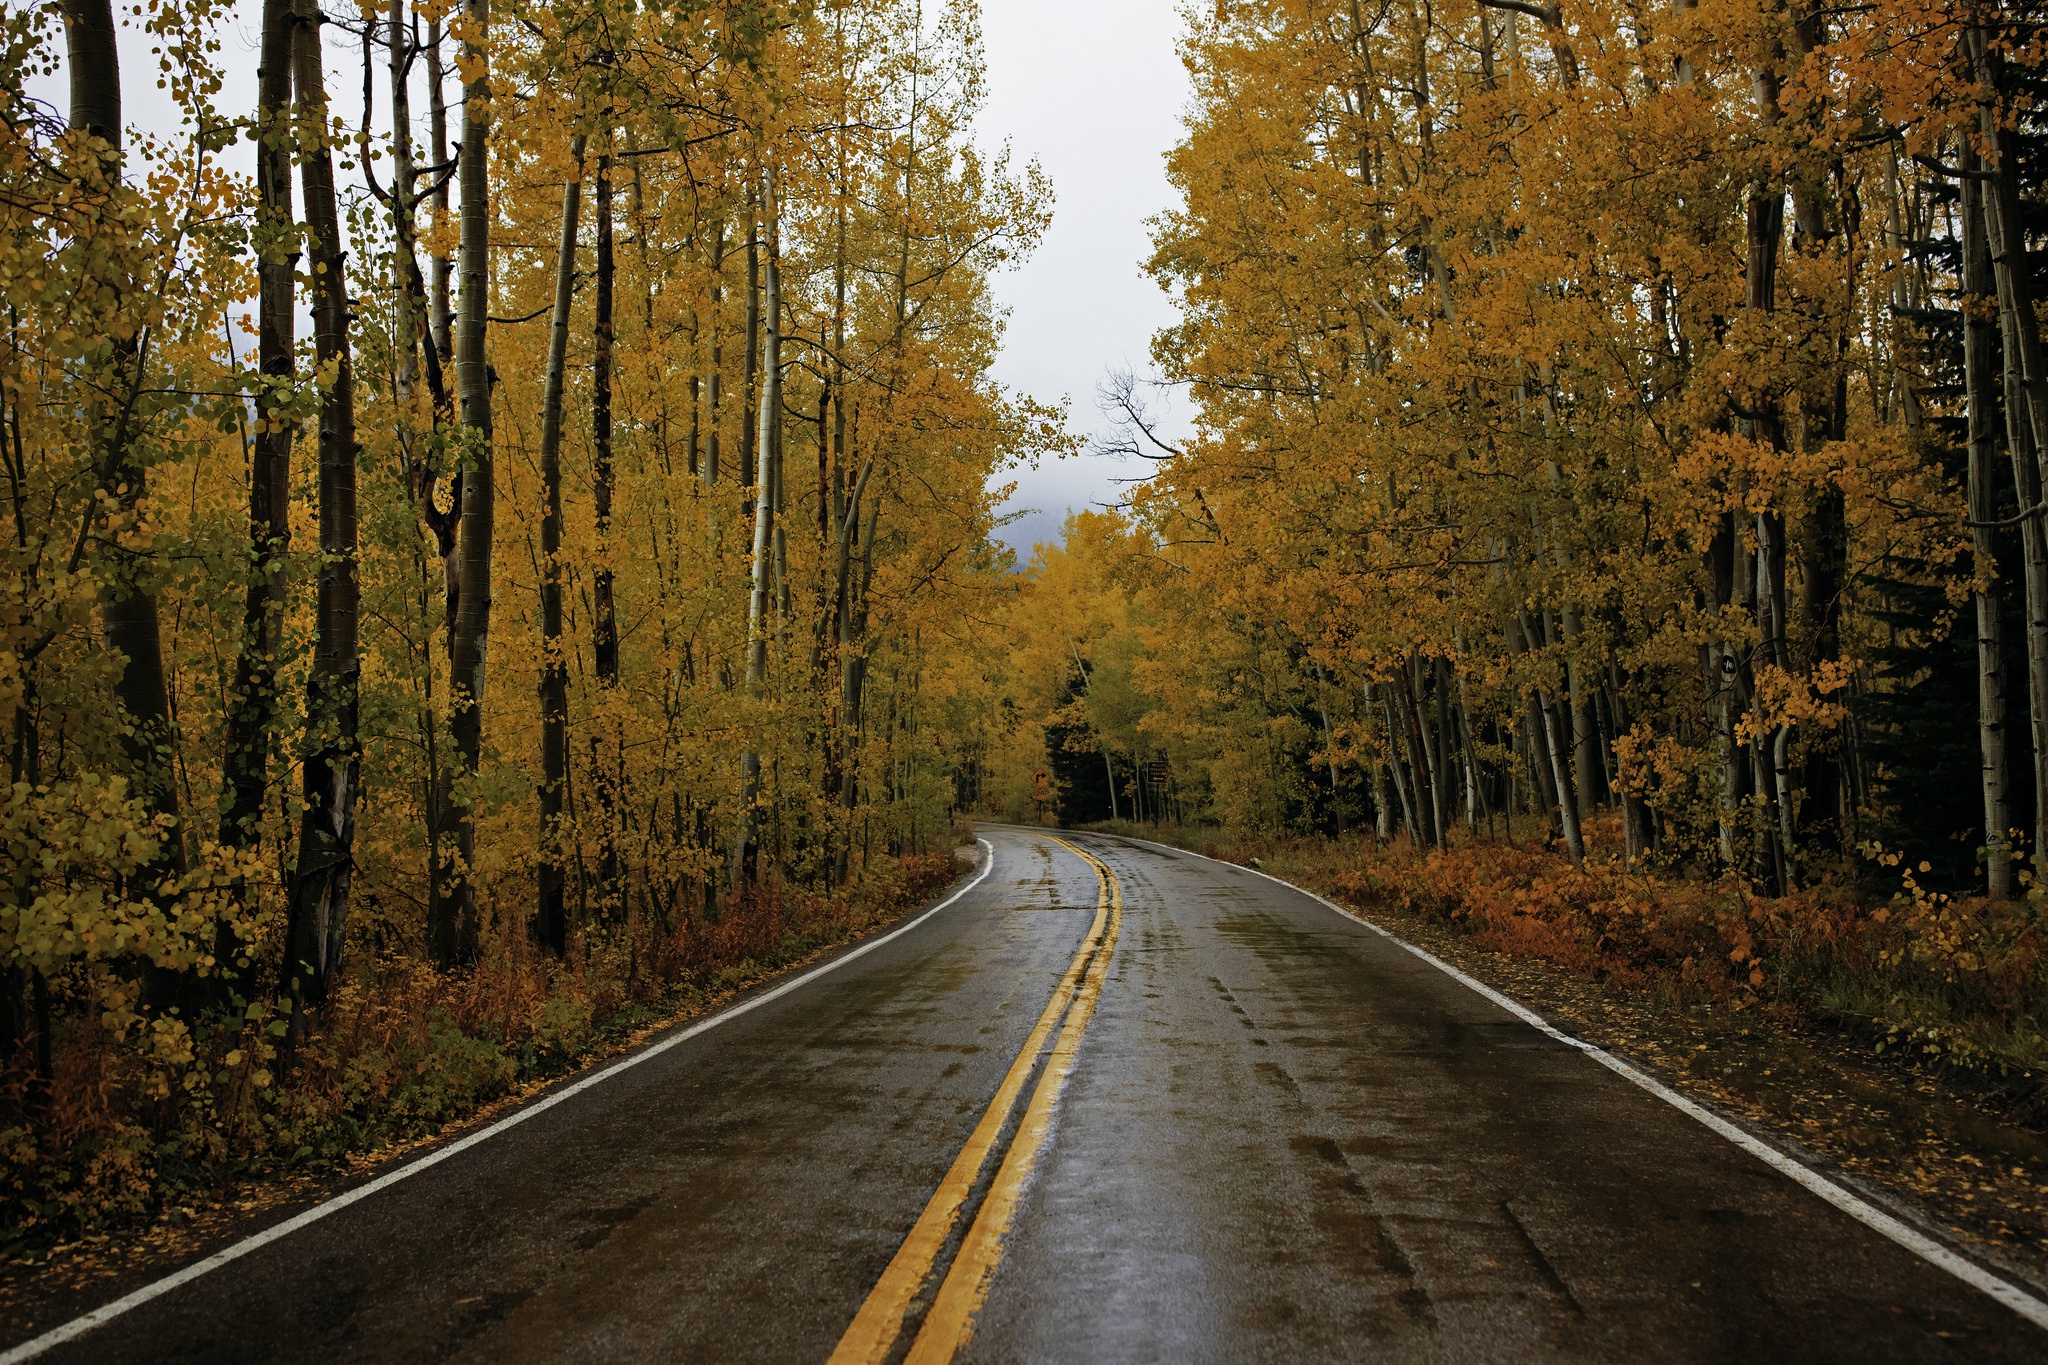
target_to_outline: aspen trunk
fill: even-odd
[[[1565,665],[1571,727],[1572,762],[1577,809],[1582,823],[1596,814],[1605,785],[1592,689],[1586,685],[1583,669],[1575,654],[1584,631],[1577,611],[1567,610],[1560,613],[1563,638],[1569,651]]]
[[[723,358],[723,274],[725,250],[725,227],[721,222],[714,237],[711,250],[711,282],[709,293],[711,324],[710,356],[706,404],[706,447],[701,473],[706,488],[717,485],[721,460],[721,413]]]
[[[1388,765],[1384,760],[1373,765],[1375,820],[1375,837],[1381,845],[1390,842],[1393,836],[1395,818],[1389,791]]]
[[[1718,826],[1719,844],[1723,862],[1732,869],[1737,863],[1737,824],[1743,791],[1743,767],[1736,739],[1736,722],[1740,701],[1739,689],[1741,675],[1737,653],[1726,636],[1708,642],[1704,683],[1708,692],[1721,777]],[[1721,513],[1707,556],[1716,617],[1725,616],[1727,609],[1736,602],[1736,561],[1739,551],[1732,513]]]
[[[1966,173],[1975,170],[1977,158],[1965,139],[1961,189],[1964,356],[1967,402],[1968,502],[1978,590],[1974,593],[1978,652],[1978,709],[1987,893],[1993,900],[2005,900],[2012,891],[2013,869],[2008,847],[2006,693],[2002,632],[2003,590],[1997,579],[1993,474],[1995,454],[1995,287],[1984,223],[1984,187]]]
[[[778,405],[771,428],[770,466],[773,482],[767,494],[774,501],[774,521],[772,535],[772,562],[776,627],[776,667],[781,669],[788,657],[791,602],[787,549],[787,536],[784,516],[786,483],[784,436],[779,397],[781,385],[777,379]],[[779,254],[779,238],[771,247],[771,255]],[[779,328],[776,334],[779,349]]]
[[[1620,801],[1624,816],[1625,859],[1631,867],[1647,853],[1652,842],[1654,825],[1650,811],[1642,795],[1632,785],[1620,789]],[[1607,663],[1610,706],[1617,738],[1629,733],[1630,723],[1623,690],[1623,676],[1611,655]],[[1617,779],[1621,777],[1617,758]]]
[[[454,416],[443,364],[445,328],[417,259],[416,177],[410,137],[409,44],[404,19],[404,0],[390,0],[389,35],[393,128],[393,185],[388,199],[400,285],[395,301],[397,353],[394,360],[396,386],[401,403],[410,401],[415,358],[421,358],[429,395],[435,451]],[[418,514],[435,538],[443,569],[445,629],[452,635],[456,571],[454,556],[459,505],[443,511],[437,504],[438,473],[431,468],[427,451],[408,451],[408,480]],[[462,475],[458,469],[449,480],[452,496],[459,503]],[[445,185],[435,191],[445,208]]]
[[[447,218],[450,205],[447,174],[441,169],[449,159],[448,125],[444,86],[445,69],[442,57],[442,31],[440,18],[436,17],[429,24],[427,49],[429,84],[430,146],[436,173],[436,185],[431,199],[437,223]],[[442,365],[452,362],[453,353],[450,261],[438,250],[431,259],[431,335]]]
[[[137,869],[132,879],[142,898],[160,902],[185,871],[184,836],[174,775],[175,734],[163,658],[158,605],[155,594],[135,579],[132,569],[109,577],[101,592],[102,635],[107,651],[122,662],[114,686],[125,776],[152,816],[169,821],[169,829],[150,861]],[[64,0],[70,104],[69,130],[99,139],[103,145],[80,154],[99,159],[98,176],[111,186],[122,170],[122,106],[115,23],[109,0]],[[134,408],[144,386],[147,335],[110,346],[109,369],[99,384],[104,396],[89,415],[95,452],[95,479],[118,523],[133,522],[148,485],[148,470],[138,458]],[[199,1004],[190,976],[149,964],[143,969],[145,1002],[159,1009]],[[38,1075],[50,1076],[50,1028],[46,979],[40,971],[31,971],[39,1036]]]
[[[609,151],[599,156],[594,191],[595,235],[595,282],[592,384],[592,471],[596,558],[593,580],[593,659],[599,695],[608,698],[618,686],[620,648],[616,612],[612,538],[614,484],[612,407],[615,273],[612,177],[614,164]],[[617,816],[624,761],[617,749],[602,757],[595,752],[600,740],[593,734],[593,773],[600,820],[599,901],[610,912],[618,903],[620,873]],[[697,474],[695,381],[692,377],[692,474]],[[607,127],[607,144],[613,132]]]
[[[2048,384],[2036,311],[2038,300],[2028,263],[2016,150],[2002,124],[1998,106],[1987,102],[1982,108],[1981,129],[1984,144],[1992,153],[1989,201],[1986,206],[1987,239],[2003,312],[2011,318],[2011,338],[2017,347],[2022,393],[2008,396],[2008,403],[2025,408],[2037,454],[2048,447]],[[1979,29],[1968,37],[1981,89],[2004,93],[2004,65],[2002,59],[1989,50],[1985,33]]]
[[[2033,858],[2037,875],[2048,870],[2048,527],[2036,513],[2043,503],[2042,459],[2048,448],[2048,404],[2031,271],[2026,260],[2016,162],[1995,105],[1987,102],[1981,109],[1980,132],[1990,155],[1982,165],[1992,173],[1982,205],[1986,241],[1997,296],[2004,355],[2004,393],[2008,442],[2023,519],[2021,523],[2027,627],[2026,644],[2034,767],[2035,818]],[[1981,91],[2000,92],[2002,70],[1981,29],[1966,38]]]
[[[155,595],[124,574],[107,584],[102,597],[102,626],[106,648],[123,659],[114,694],[125,716],[124,757],[133,792],[146,801],[151,814],[177,820],[179,811],[171,761],[173,735]],[[109,0],[65,0],[64,6],[70,103],[69,129],[103,140],[102,173],[110,183],[118,176],[122,158],[122,98],[114,16]],[[132,341],[113,347],[112,373],[105,384],[110,400],[95,418],[99,486],[106,489],[120,519],[131,520],[147,484],[147,470],[137,460],[129,397],[142,389],[142,345]],[[138,881],[148,888],[183,871],[182,828],[175,824],[153,863],[139,872]],[[165,988],[152,981],[151,996],[165,1004]]]
[[[1382,685],[1381,698],[1387,729],[1387,763],[1390,768],[1400,807],[1400,814],[1413,846],[1420,850],[1424,845],[1424,839],[1416,819],[1416,804],[1413,799],[1401,755],[1404,736],[1404,729],[1397,719],[1390,689]]]
[[[110,0],[63,0],[62,9],[66,32],[70,130],[104,140],[117,166],[123,139],[122,98],[114,15]]]
[[[1433,819],[1436,808],[1429,761],[1410,674],[1405,659],[1400,669],[1400,686],[1395,695],[1406,747],[1418,847],[1440,847],[1440,831]]]
[[[1777,868],[1774,828],[1770,809],[1771,778],[1763,753],[1770,737],[1761,733],[1746,746],[1739,742],[1739,719],[1755,702],[1754,662],[1757,650],[1740,651],[1730,642],[1723,672],[1734,680],[1728,736],[1733,769],[1740,774],[1741,789],[1751,800],[1749,863],[1747,874],[1754,882],[1769,888]],[[1734,559],[1734,598],[1754,621],[1759,634],[1769,637],[1758,583],[1758,554],[1741,547],[1738,537]]]
[[[821,573],[829,549],[832,523],[830,488],[831,465],[830,434],[828,419],[832,401],[831,380],[828,375],[821,384],[816,418],[817,430],[816,534]],[[813,668],[818,663],[814,657]]]
[[[288,914],[286,963],[297,1026],[303,1026],[303,1010],[324,1003],[342,952],[351,881],[360,753],[357,730],[359,584],[357,577],[356,453],[347,289],[324,89],[318,0],[297,0],[294,66],[300,127],[319,131],[317,144],[302,150],[301,173],[306,215],[316,362],[332,378],[321,394],[318,441],[320,559],[313,666],[309,675],[302,782],[304,804],[296,872]]]
[[[420,268],[417,253],[418,175],[411,142],[410,83],[412,62],[417,53],[410,35],[404,0],[389,0],[388,37],[392,123],[393,183],[386,202],[392,220],[395,263],[400,277],[394,301],[394,383],[402,413],[412,402],[414,381],[423,373],[429,397],[431,441],[405,446],[408,486],[418,516],[435,541],[442,576],[444,649],[452,642],[456,596],[456,534],[462,476],[459,467],[449,475],[451,507],[441,509],[436,489],[443,475],[436,467],[455,416],[447,384],[446,262],[436,256],[432,290]],[[420,725],[427,766],[424,818],[429,868],[439,868],[443,844],[439,795],[444,779],[438,717],[434,702],[436,673],[429,643],[423,663]],[[434,169],[437,213],[446,213],[446,174],[438,167],[446,159],[445,110],[440,91],[439,21],[429,25]],[[434,879],[430,871],[429,920],[433,921]]]
[[[1579,804],[1572,787],[1568,749],[1569,739],[1565,723],[1559,718],[1557,706],[1549,691],[1539,686],[1533,693],[1540,740],[1554,790],[1561,833],[1574,867],[1582,866],[1584,855],[1582,828],[1578,813]],[[1524,630],[1530,641],[1543,640],[1550,644],[1551,629],[1546,611],[1539,625],[1525,624]]]
[[[257,392],[249,481],[250,562],[223,774],[228,800],[220,822],[219,841],[229,848],[249,848],[259,840],[276,712],[276,663],[281,644],[289,535],[290,459],[294,433],[283,413],[294,370],[295,290],[291,257],[296,247],[290,176],[294,139],[290,116],[293,18],[291,0],[264,0],[258,79],[256,179],[259,201],[254,235],[258,280],[258,364],[263,386]]]
[[[1911,354],[1911,342],[1902,321],[1895,325],[1893,352],[1902,361],[1893,368],[1893,383],[1897,391],[1899,417],[1908,434],[1917,437],[1923,429],[1924,418],[1912,371],[1902,359]],[[1905,197],[1900,184],[1898,148],[1888,147],[1886,171],[1887,213],[1886,247],[1903,254],[1913,233],[1906,221]],[[1895,317],[1904,320],[1913,309],[1909,271],[1899,270],[1894,273],[1891,290],[1891,304]]]
[[[1441,763],[1424,707],[1426,694],[1419,655],[1410,653],[1403,674],[1405,713],[1416,763],[1417,799],[1429,843],[1438,848],[1444,847],[1445,797]]]
[[[1839,485],[1828,483],[1811,491],[1797,537],[1801,572],[1798,610],[1805,635],[1805,655],[1809,670],[1840,659],[1840,604],[1847,573],[1846,501]],[[1790,851],[1794,833],[1802,829],[1809,841],[1822,832],[1838,850],[1847,827],[1838,732],[1834,736],[1813,738],[1796,781],[1786,770],[1779,792],[1781,835]],[[1824,385],[1816,382],[1802,395],[1804,445],[1807,450],[1847,436],[1848,397],[1846,368],[1841,364],[1849,352],[1849,337],[1836,327],[1827,336],[1837,367]],[[1809,259],[1828,250],[1828,192],[1823,178],[1805,165],[1792,178],[1795,252]],[[1816,6],[1798,14],[1793,30],[1796,57],[1803,63],[1825,41],[1824,16]],[[1784,726],[1776,740],[1782,770],[1791,735]],[[1781,652],[1790,660],[1789,640]]]
[[[1483,775],[1477,755],[1477,741],[1467,698],[1464,673],[1461,669],[1457,674],[1458,699],[1456,718],[1468,775],[1468,823],[1475,832],[1480,819],[1484,818],[1491,838],[1493,825],[1492,804],[1485,791]]]
[[[2033,783],[2038,808],[2048,794],[2048,527],[2038,514],[2023,518],[2018,528],[2022,554],[2022,602],[2026,619],[2024,638]],[[2042,506],[2043,490],[2038,454],[2025,404],[2013,398],[2022,392],[2016,317],[2006,305],[2006,290],[2001,286],[1998,312],[2002,337],[2004,410],[2008,452],[2019,506],[2023,513]],[[2048,819],[2037,809],[2033,840],[2033,858],[2038,872],[2048,851]]]
[[[850,659],[850,578],[854,545],[859,533],[862,502],[874,465],[871,459],[865,463],[835,516],[834,570],[833,587],[820,631],[840,672],[840,681],[829,718],[825,773],[827,794],[836,809],[843,806],[848,779],[847,762],[849,712],[845,709],[848,703],[847,666]]]
[[[404,0],[391,0],[389,15],[390,78],[393,128],[393,183],[389,200],[400,281],[396,302],[398,354],[394,361],[401,401],[409,399],[415,357],[422,359],[436,432],[452,421],[453,411],[446,385],[445,261],[434,260],[435,280],[431,286],[420,270],[417,252],[418,175],[410,135],[410,70],[412,54],[405,19]],[[412,471],[413,493],[428,524],[445,543],[452,531],[452,517],[443,517],[434,503],[433,478],[417,458]],[[442,212],[446,206],[446,177],[437,173],[434,199]],[[435,122],[437,144],[445,139],[445,110],[437,112]],[[445,149],[436,145],[436,159],[445,158]],[[444,542],[442,552],[445,561],[449,548]]]
[[[539,682],[542,778],[538,793],[541,830],[536,928],[543,946],[560,958],[567,947],[563,811],[567,784],[567,668],[563,650],[561,563],[563,523],[560,450],[566,357],[573,292],[585,138],[577,134],[570,148],[576,171],[564,186],[552,319],[541,416],[540,461],[545,508],[541,532],[542,661]]]
[[[864,730],[864,691],[867,661],[865,650],[867,611],[867,590],[872,578],[872,547],[879,520],[879,494],[860,537],[861,568],[856,582],[849,585],[842,638],[841,712],[847,738],[846,772],[842,790],[842,809],[848,820],[847,836],[842,846],[839,874],[842,881],[850,874],[851,818],[861,799],[859,762]],[[849,518],[856,518],[856,508],[849,510]],[[857,442],[857,409],[854,423]]]
[[[1529,770],[1531,809],[1546,812],[1546,826],[1554,814],[1561,811],[1562,801],[1549,760],[1544,728],[1542,700],[1539,693],[1533,690],[1528,694],[1526,712],[1516,719],[1516,728],[1522,737],[1521,752]],[[1504,631],[1511,654],[1534,653],[1540,638],[1525,619],[1515,614],[1505,619]],[[1561,815],[1557,832],[1561,838]]]
[[[1433,744],[1430,752],[1435,793],[1435,819],[1439,847],[1447,846],[1449,828],[1455,816],[1455,783],[1458,766],[1455,749],[1448,696],[1447,672],[1444,660],[1440,656],[1434,659],[1427,675],[1431,681],[1434,704],[1433,725],[1425,727],[1433,731]]]
[[[844,105],[835,143],[837,170],[834,182],[835,233],[833,267],[833,307],[829,336],[832,350],[820,405],[820,505],[821,537],[835,538],[820,547],[820,562],[835,564],[830,590],[822,593],[814,654],[814,671],[820,672],[837,663],[842,644],[839,627],[848,566],[846,548],[851,529],[845,504],[847,470],[844,361],[847,269],[847,216],[845,202],[847,171]],[[835,808],[844,778],[844,724],[839,697],[828,691],[825,703],[822,764],[826,796]],[[825,426],[828,410],[831,421],[828,470]],[[835,35],[841,38],[843,58],[843,34],[835,25]],[[835,842],[841,835],[827,833]]]
[[[1459,747],[1464,775],[1464,794],[1465,816],[1469,833],[1476,835],[1482,818],[1488,820],[1490,833],[1490,814],[1487,810],[1487,799],[1480,788],[1479,772],[1469,744],[1469,725],[1461,708],[1454,708],[1452,715],[1453,735]]]
[[[1786,555],[1786,524],[1782,515],[1767,511],[1758,516],[1759,605],[1765,625],[1765,653],[1770,662],[1787,673],[1792,667],[1787,630]],[[1771,777],[1771,799],[1776,818],[1775,834],[1776,868],[1780,889],[1790,891],[1798,875],[1796,860],[1795,800],[1792,788],[1789,755],[1792,727],[1789,722],[1777,725],[1758,743]]]
[[[765,695],[775,514],[773,455],[781,405],[780,372],[780,294],[779,263],[771,251],[765,267],[766,306],[756,299],[751,280],[759,268],[757,233],[750,237],[749,370],[753,370],[755,330],[764,323],[765,358],[758,387],[757,420],[752,445],[755,456],[754,532],[748,623],[747,697],[757,710]],[[743,808],[733,864],[735,887],[754,878],[758,856],[757,821],[761,771],[758,713],[742,758]],[[779,211],[772,170],[762,171],[760,211],[771,222]]]
[[[740,444],[739,456],[744,518],[755,516],[755,490],[758,485],[758,423],[747,420],[758,414],[759,358],[761,311],[760,217],[762,209],[754,187],[750,185],[747,197],[747,293],[744,317]]]
[[[1334,744],[1334,734],[1328,713],[1320,695],[1322,687],[1327,685],[1319,663],[1315,669],[1319,690],[1317,709],[1322,725],[1330,783],[1331,807],[1337,835],[1341,838],[1346,832],[1339,794],[1338,772]],[[1137,770],[1138,780],[1135,785],[1140,801],[1139,819],[1142,823],[1142,802],[1143,786],[1142,767]]]
[[[1816,664],[1841,660],[1841,607],[1847,572],[1847,526],[1845,498],[1838,486],[1817,491],[1801,536],[1801,608],[1809,656]],[[1835,848],[1844,848],[1851,805],[1846,798],[1845,769],[1842,753],[1848,734],[1840,726],[1824,745],[1817,735],[1809,745],[1802,778],[1795,785],[1803,798],[1798,820],[1810,843],[1823,834]],[[1846,394],[1837,394],[1835,439],[1845,435]]]
[[[1558,795],[1557,807],[1565,845],[1574,867],[1582,866],[1584,857],[1584,848],[1576,801],[1571,794],[1563,728],[1556,714],[1557,708],[1548,694],[1540,687],[1535,695],[1543,729],[1543,737],[1550,767]]]
[[[1543,814],[1547,838],[1561,838],[1562,834],[1556,813],[1560,803],[1543,736],[1543,725],[1540,699],[1533,690],[1528,697],[1525,713],[1518,718],[1517,724],[1522,740],[1522,754],[1529,771],[1531,812]]]
[[[1779,774],[1790,731],[1783,733],[1760,734],[1752,747],[1753,789],[1767,809],[1757,825],[1752,874],[1781,891],[1789,880],[1793,844],[1789,795]],[[1737,599],[1747,606],[1762,638],[1762,654],[1783,667],[1783,533],[1781,513],[1764,512],[1757,515],[1758,547],[1754,556],[1738,553]],[[1775,310],[1775,284],[1783,233],[1783,191],[1776,186],[1760,180],[1749,185],[1745,206],[1745,308],[1766,314]],[[1760,119],[1768,128],[1781,120],[1778,74],[1767,68],[1754,73],[1753,83]],[[1775,412],[1744,419],[1752,437],[1779,451],[1785,449],[1782,419]],[[1753,661],[1742,661],[1743,701],[1754,702]]]
[[[463,0],[468,32],[463,47],[475,77],[465,85],[459,177],[462,191],[459,247],[460,313],[455,328],[457,391],[470,466],[462,485],[454,626],[450,639],[452,731],[457,773],[444,780],[442,827],[453,832],[452,862],[437,869],[434,935],[437,956],[445,965],[471,961],[477,952],[479,928],[474,872],[476,843],[470,792],[454,790],[454,780],[474,779],[480,767],[495,518],[491,386],[486,346],[489,282],[488,137],[492,115],[487,40],[490,0]]]
[[[1101,752],[1103,759],[1111,809],[1112,822],[1118,819],[1118,811],[1115,782],[1110,750],[1106,738],[1098,736]],[[1092,700],[1092,678],[1079,653],[1077,643],[1069,637],[1070,649],[1078,670],[1081,674],[1084,689]]]
[[[390,0],[386,23],[391,120],[392,185],[386,201],[394,231],[400,287],[395,291],[392,370],[393,386],[401,407],[410,403],[418,373],[415,362],[420,348],[432,359],[438,359],[430,331],[425,348],[416,347],[420,329],[428,327],[430,307],[415,248],[416,177],[411,134],[410,93],[410,39],[404,0]],[[366,49],[365,87],[369,84]]]

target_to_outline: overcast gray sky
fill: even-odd
[[[1046,401],[1070,398],[1070,427],[1089,435],[1104,425],[1095,405],[1096,386],[1112,368],[1148,373],[1151,335],[1174,319],[1170,300],[1140,269],[1150,247],[1145,219],[1172,205],[1162,157],[1179,139],[1190,87],[1175,48],[1182,28],[1174,0],[982,0],[990,99],[978,123],[981,141],[992,148],[1007,139],[1019,160],[1035,158],[1050,172],[1057,198],[1052,230],[1025,267],[995,280],[997,296],[1012,310],[996,379]],[[1015,473],[1019,487],[1007,510],[1033,509],[1001,534],[1026,557],[1033,542],[1055,540],[1067,510],[1118,498],[1118,479],[1145,475],[1143,464],[1083,455]],[[1169,413],[1168,430],[1180,430],[1185,414]]]

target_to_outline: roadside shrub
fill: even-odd
[[[1484,946],[1628,988],[1739,1010],[1760,1008],[1851,1033],[1881,1050],[1901,1052],[1993,1088],[2030,1111],[2048,1110],[2048,899],[2042,888],[2003,903],[1930,891],[1898,855],[1869,849],[1869,873],[1859,880],[1825,879],[1778,898],[1763,897],[1735,878],[1710,881],[1629,869],[1611,852],[1620,842],[1617,816],[1588,823],[1592,854],[1581,869],[1541,846],[1462,841],[1443,851],[1418,851],[1403,840],[1381,847],[1368,835],[1343,840],[1239,835],[1211,828],[1179,831],[1182,841],[1212,856],[1265,865],[1369,914],[1413,915],[1460,930]]]

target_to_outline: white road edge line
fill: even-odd
[[[125,1313],[392,1186],[489,1139],[589,1089],[723,1023],[743,1015],[833,971],[916,928],[979,886],[993,868],[993,847],[986,839],[976,838],[986,853],[981,870],[964,886],[911,921],[787,982],[688,1026],[461,1139],[230,1246],[167,1277],[151,1283],[0,1354],[0,1365],[15,1365],[93,1331]]]
[[[2040,1328],[2048,1329],[2048,1303],[1911,1227],[1861,1197],[1594,1044],[1562,1032],[1533,1011],[1441,959],[1327,898],[1262,870],[1148,840],[1125,836],[1109,836],[1220,864],[1267,879],[1307,897],[1402,948],[1552,1038],[1570,1046],[1688,1116],[1891,1241],[1988,1296]]]

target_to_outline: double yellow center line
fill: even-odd
[[[968,1339],[996,1268],[1020,1197],[1049,1132],[1052,1113],[1098,1001],[1121,926],[1121,887],[1106,864],[1070,843],[1054,839],[1093,868],[1098,880],[1097,911],[1088,933],[979,1122],[830,1358],[832,1365],[880,1365],[893,1351],[912,1303],[929,1280],[940,1255],[993,1152],[1018,1098],[1056,1025],[1058,1036],[991,1184],[922,1321],[906,1359],[907,1365],[944,1365]]]

